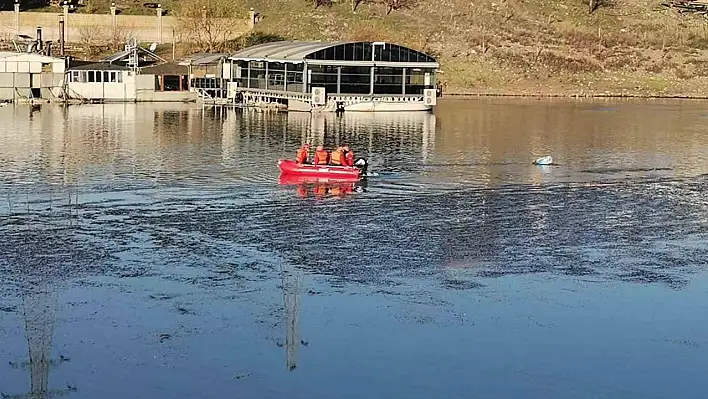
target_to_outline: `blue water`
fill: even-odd
[[[72,398],[241,397],[256,398],[703,398],[708,385],[700,374],[708,366],[706,326],[708,279],[706,138],[700,102],[491,100],[444,101],[433,114],[315,116],[204,109],[183,105],[121,105],[0,109],[0,167],[0,274],[0,392],[7,395],[60,393]],[[290,157],[303,141],[331,146],[346,141],[377,175],[347,194],[333,185],[278,185],[277,158]],[[533,167],[532,159],[551,154],[559,167]]]

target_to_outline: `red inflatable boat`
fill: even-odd
[[[287,175],[307,177],[338,179],[359,179],[361,171],[358,167],[324,165],[300,164],[294,161],[286,159],[278,160],[278,165],[283,175]]]

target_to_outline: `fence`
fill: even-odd
[[[91,38],[102,37],[106,39],[112,39],[118,36],[133,37],[142,42],[171,43],[179,39],[178,21],[176,17],[161,15],[163,10],[159,9],[155,16],[117,15],[114,10],[109,14],[70,14],[66,8],[64,13],[26,12],[21,12],[17,9],[13,11],[0,12],[0,40],[10,40],[17,35],[26,35],[35,39],[37,27],[41,27],[43,40],[58,41],[60,36],[59,18],[63,15],[65,20],[65,39],[66,43],[87,41]],[[249,31],[255,23],[255,15],[252,11],[249,18],[235,24],[232,36],[226,39],[235,38]]]

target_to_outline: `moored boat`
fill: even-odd
[[[278,160],[278,165],[283,175],[290,175],[336,179],[352,179],[356,180],[362,177],[362,172],[365,173],[365,169],[366,162],[363,161],[364,168],[344,166],[322,165],[304,164],[300,164],[292,160],[284,159]],[[356,164],[360,164],[359,159]]]

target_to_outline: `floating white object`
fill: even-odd
[[[551,165],[553,164],[553,160],[551,156],[546,156],[536,159],[533,163],[533,164],[538,165]]]

